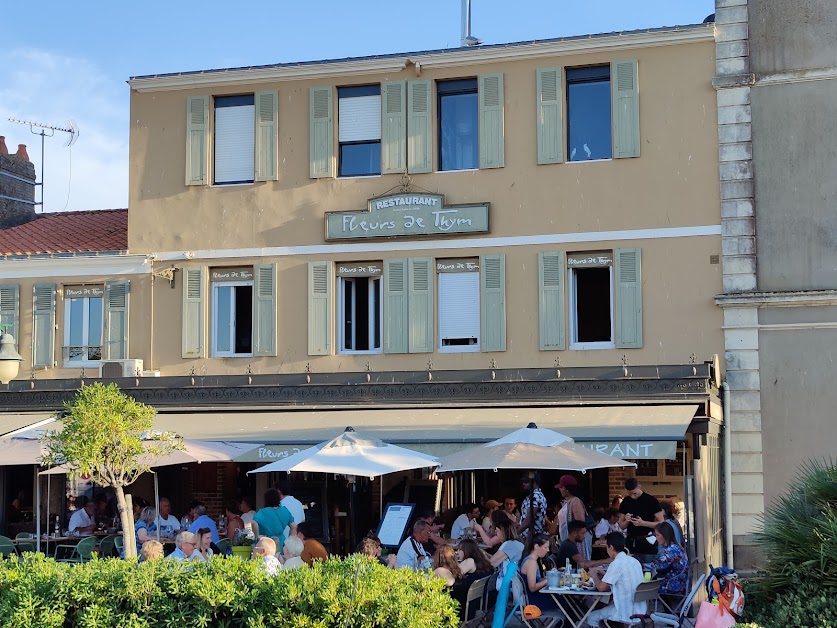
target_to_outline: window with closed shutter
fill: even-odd
[[[214,104],[214,184],[251,183],[254,179],[255,157],[255,103],[253,94],[240,96],[216,97]]]
[[[452,273],[447,272],[438,274],[440,350],[453,351],[478,351],[480,335],[480,272],[472,272]]]
[[[338,176],[360,176],[381,174],[381,127],[382,123],[380,85],[369,86],[338,87],[338,127],[339,155]]]

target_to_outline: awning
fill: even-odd
[[[552,407],[432,408],[382,408],[319,410],[291,410],[258,412],[159,413],[155,422],[155,429],[174,431],[186,438],[209,440],[266,443],[241,457],[237,461],[267,462],[282,459],[304,448],[334,437],[348,426],[376,438],[436,456],[443,456],[471,445],[496,439],[533,421],[540,426],[558,431],[595,450],[622,458],[675,459],[677,442],[682,440],[699,407],[696,403],[661,405]]]
[[[45,425],[55,420],[55,413],[0,413],[0,438],[7,437],[11,437],[19,433]]]

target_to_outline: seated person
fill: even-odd
[[[423,545],[429,556],[441,545],[450,543],[450,541],[441,537],[441,532],[444,528],[444,524],[438,521],[435,511],[431,510],[425,510],[418,518],[424,521],[430,526],[430,533],[429,540]]]
[[[464,577],[455,582],[450,591],[451,596],[460,603],[460,620],[472,619],[477,607],[472,604],[472,616],[465,619],[464,614],[466,605],[468,590],[473,582],[490,575],[494,569],[489,560],[489,556],[485,553],[473,539],[463,539],[456,552],[456,558]]]
[[[91,500],[86,502],[83,508],[76,510],[69,520],[69,531],[81,534],[92,534],[95,530],[97,525],[95,519],[95,502]]]
[[[590,574],[596,589],[603,592],[612,591],[611,603],[604,607],[591,612],[587,619],[588,625],[592,627],[598,627],[603,620],[610,620],[630,624],[634,623],[630,616],[636,614],[644,614],[647,610],[645,602],[634,602],[634,596],[637,586],[644,581],[642,567],[638,561],[625,553],[625,537],[619,533],[609,533],[606,538],[607,552],[612,561],[604,575],[599,570],[592,570]]]
[[[304,548],[301,554],[301,558],[304,563],[310,566],[315,560],[325,561],[328,557],[328,553],[324,546],[314,537],[315,533],[312,524],[306,521],[304,521],[296,525],[296,536],[303,541]]]
[[[586,526],[584,521],[571,521],[568,525],[568,536],[559,546],[556,558],[556,566],[560,569],[564,567],[566,563],[566,559],[569,559],[571,566],[575,569],[583,568],[587,569],[605,564],[609,564],[612,560],[609,558],[598,560],[591,560],[587,557],[581,554],[580,547],[586,550],[586,546],[583,542],[586,536],[587,531]]]
[[[283,549],[284,562],[282,567],[289,569],[299,568],[307,565],[301,557],[304,550],[304,542],[297,536],[291,534],[285,542]]]
[[[422,571],[431,567],[431,559],[424,546],[425,543],[430,540],[431,527],[425,520],[419,519],[413,525],[412,533],[401,545],[397,553],[397,559],[396,564],[398,568],[408,568],[418,571]]]
[[[542,610],[553,610],[558,608],[556,603],[550,595],[530,595],[536,594],[547,587],[547,581],[541,570],[540,561],[544,559],[549,552],[550,536],[541,532],[533,535],[530,552],[520,563],[520,573],[529,592],[529,604],[533,604]]]
[[[181,523],[175,516],[171,514],[171,507],[170,500],[164,496],[159,499],[159,514],[155,522],[156,526],[160,529],[161,536],[167,538],[173,538],[175,534],[181,527]]]
[[[481,525],[483,527],[484,531],[488,532],[491,528],[492,524],[491,514],[495,511],[501,508],[502,504],[496,500],[490,499],[485,502],[486,512],[482,520]]]
[[[370,532],[361,542],[359,549],[359,553],[372,559],[385,567],[392,568],[396,568],[396,554],[390,553],[386,558],[382,558],[382,547],[379,539],[374,532]]]
[[[220,539],[217,526],[213,519],[207,515],[207,507],[203,504],[198,504],[193,508],[193,512],[196,517],[187,530],[194,533],[200,528],[208,528],[210,531],[212,543],[218,543]]]
[[[491,519],[492,523],[490,531],[486,532],[483,527],[475,523],[472,525],[472,529],[476,531],[483,542],[490,548],[497,547],[507,540],[516,538],[516,525],[511,519],[506,511],[498,509],[492,512]]]
[[[199,528],[195,534],[197,545],[195,554],[193,556],[194,559],[205,561],[209,561],[214,552],[212,548],[211,533],[208,528]]]
[[[682,548],[684,547],[683,532],[679,522],[676,517],[675,508],[672,502],[666,501],[660,503],[664,514],[664,521],[672,527],[676,543]]]
[[[139,519],[135,522],[135,534],[138,553],[141,549],[143,544],[154,536],[157,530],[156,523],[157,515],[156,510],[152,507],[144,507],[140,513]]]
[[[261,566],[268,575],[275,576],[282,567],[281,563],[276,557],[276,543],[271,537],[261,537],[253,547],[252,553],[254,558],[261,560]]]
[[[681,546],[676,542],[675,533],[672,526],[667,521],[657,525],[654,532],[658,544],[663,552],[653,561],[644,565],[645,568],[655,570],[657,575],[663,579],[659,590],[660,594],[673,594],[678,595],[687,593],[688,581],[689,560]]]
[[[163,557],[164,549],[162,544],[155,540],[147,540],[142,546],[140,553],[140,562],[145,562]]]
[[[463,507],[462,512],[456,519],[453,524],[451,530],[451,539],[460,539],[466,531],[471,528],[471,524],[479,519],[480,511],[479,507],[472,503],[468,503]]]
[[[457,552],[451,545],[443,545],[437,549],[432,558],[432,565],[434,574],[439,577],[445,580],[448,586],[452,586],[456,583],[462,581],[466,573],[471,573],[476,569],[473,560],[469,559],[468,563],[459,563],[457,559]]]
[[[497,590],[499,591],[508,563],[519,563],[525,548],[523,543],[517,539],[516,528],[512,527],[512,536],[501,544],[496,552],[490,557],[490,566],[498,568],[498,576],[496,586]]]
[[[603,516],[596,526],[594,534],[595,539],[603,539],[609,532],[622,532],[622,529],[618,526],[619,513],[617,509],[610,508],[605,511]]]
[[[176,548],[168,557],[169,558],[177,560],[193,560],[193,556],[196,550],[197,541],[194,533],[188,532],[182,532],[177,535],[175,542]]]

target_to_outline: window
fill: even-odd
[[[597,66],[566,69],[568,153],[570,161],[610,159],[612,155],[611,92],[610,66]]]
[[[217,185],[243,183],[252,183],[254,179],[255,134],[254,129],[255,112],[254,95],[214,97],[214,183]]]
[[[567,257],[569,269],[570,319],[571,348],[610,348],[614,347],[612,252],[607,252],[569,254]]]
[[[480,351],[480,275],[479,260],[474,260],[437,260],[438,283],[440,351]],[[464,272],[460,270],[463,266],[470,269]]]
[[[212,355],[216,357],[245,357],[253,355],[253,272],[251,268],[237,268],[233,269],[211,269],[212,293]]]
[[[380,85],[344,87],[338,88],[338,110],[339,156],[338,176],[360,176],[381,174],[381,106]]]
[[[338,273],[340,280],[339,309],[340,353],[379,353],[382,349],[382,285],[381,278],[383,265],[379,262],[356,264],[338,264]]]
[[[442,81],[437,83],[439,125],[439,170],[462,170],[479,168],[479,127],[478,118],[479,112],[478,83],[477,79],[462,79],[464,80]]]
[[[103,302],[104,290],[103,286],[65,286],[64,291],[65,304],[64,361],[66,365],[81,364],[102,360],[103,316]]]

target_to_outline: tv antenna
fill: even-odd
[[[56,131],[67,133],[69,137],[65,145],[68,147],[72,146],[78,138],[79,132],[78,127],[72,119],[67,122],[65,127],[61,127],[13,118],[7,118],[11,122],[26,125],[28,125],[32,134],[40,136],[41,140],[41,181],[35,185],[41,185],[41,203],[33,203],[42,207],[42,213],[44,210],[44,169],[45,145],[45,138],[54,136]]]

